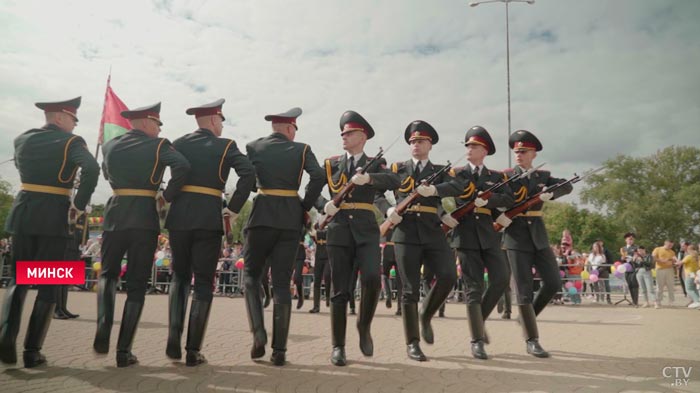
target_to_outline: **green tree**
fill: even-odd
[[[574,204],[554,201],[544,204],[545,223],[551,244],[559,244],[564,230],[568,229],[571,233],[573,238],[573,248],[581,252],[589,251],[593,243],[598,240],[603,240],[607,247],[615,254],[618,245],[622,243],[623,230],[612,217],[605,216],[597,212],[591,212],[586,209],[580,209]]]
[[[14,200],[14,196],[11,185],[6,181],[0,178],[0,222],[2,226],[0,229],[3,238],[10,236],[4,229],[6,221],[13,204]]]
[[[661,245],[666,238],[675,240],[684,239],[694,241],[698,239],[700,232],[700,149],[693,147],[670,146],[648,157],[635,158],[621,155],[604,163],[606,170],[587,179],[587,184],[581,195],[583,202],[592,204],[604,212],[626,231],[632,231],[636,233],[641,244],[652,246]]]

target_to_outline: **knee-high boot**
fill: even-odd
[[[207,326],[211,308],[211,301],[203,301],[196,299],[193,299],[190,311],[187,335],[186,352],[186,365],[192,367],[206,362],[206,358],[200,353]]]
[[[187,302],[190,290],[190,280],[181,278],[174,274],[170,284],[169,297],[169,322],[168,337],[166,351],[166,355],[172,359],[181,359],[182,355],[181,350],[181,339],[184,326],[184,321],[187,308]]]
[[[48,303],[42,300],[36,299],[27,330],[27,334],[25,338],[23,358],[25,368],[31,368],[46,363],[46,358],[42,355],[40,351],[42,347],[52,319],[55,307],[55,303]]]
[[[6,290],[2,308],[2,315],[0,315],[0,361],[7,364],[15,364],[17,361],[16,346],[16,341],[19,330],[23,307],[27,292],[27,286],[17,286],[13,279]]]
[[[98,302],[97,319],[97,328],[94,340],[93,347],[94,351],[101,354],[108,354],[112,327],[113,325],[116,295],[117,279],[101,277],[98,283],[97,304]]]
[[[117,345],[117,353],[116,357],[117,363],[117,367],[126,367],[130,365],[138,363],[138,359],[131,351],[134,339],[140,319],[144,303],[140,302],[134,302],[126,301],[120,327]]]

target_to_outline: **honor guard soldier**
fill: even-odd
[[[186,158],[174,149],[167,139],[158,137],[162,123],[160,119],[160,103],[153,105],[121,112],[122,117],[130,119],[133,129],[124,134],[109,141],[103,147],[104,156],[103,171],[113,190],[113,194],[106,203],[104,216],[102,253],[102,270],[98,284],[98,304],[97,327],[93,345],[95,352],[102,354],[108,353],[115,305],[116,286],[119,281],[122,259],[128,253],[126,281],[127,295],[118,337],[116,358],[118,367],[126,367],[139,361],[131,352],[133,341],[144,304],[146,288],[156,249],[160,228],[157,200],[163,198],[167,201],[172,201],[186,181],[190,166]],[[171,178],[161,196],[158,192],[166,166],[170,168]]]
[[[323,281],[325,290],[326,306],[328,307],[330,303],[330,290],[331,282],[330,265],[328,262],[328,254],[326,246],[326,229],[322,230],[318,229],[318,224],[315,224],[311,236],[316,245],[314,263],[313,301],[313,307],[308,313],[318,313],[320,310],[321,288],[321,282]]]
[[[484,127],[476,126],[468,130],[464,140],[468,164],[462,168],[455,168],[452,173],[463,180],[467,186],[456,200],[458,207],[474,201],[475,208],[472,213],[467,214],[459,221],[452,219],[448,226],[453,227],[451,245],[456,251],[466,288],[467,312],[471,334],[471,351],[474,358],[487,359],[484,345],[486,337],[484,327],[484,322],[497,304],[510,280],[510,268],[500,245],[500,235],[493,230],[492,210],[510,208],[513,203],[512,190],[506,185],[493,192],[487,200],[480,197],[482,192],[505,180],[502,173],[487,168],[484,164],[484,159],[497,151],[490,135]],[[488,269],[489,287],[484,291],[484,268]]]
[[[348,181],[355,184],[355,188],[338,207],[331,201],[326,202],[323,208],[326,214],[333,217],[328,225],[327,238],[327,246],[331,268],[331,274],[333,295],[331,301],[332,354],[331,363],[337,366],[346,366],[345,344],[348,303],[354,295],[350,290],[354,267],[357,262],[361,275],[361,293],[360,308],[357,324],[360,341],[360,349],[365,356],[373,356],[373,343],[370,331],[371,324],[376,308],[381,287],[380,278],[380,263],[379,230],[373,204],[377,193],[383,194],[386,190],[397,188],[399,184],[399,177],[386,169],[386,161],[382,158],[376,161],[362,174],[355,169],[364,168],[372,159],[364,154],[365,143],[375,135],[373,128],[358,112],[346,111],[340,118],[340,128],[345,154],[325,159],[326,175],[331,198],[341,191]]]
[[[165,226],[169,230],[172,253],[172,267],[173,273],[169,295],[169,332],[166,353],[172,359],[181,359],[181,337],[183,330],[191,279],[194,273],[194,292],[189,315],[186,349],[186,366],[194,366],[207,361],[200,353],[212,302],[212,285],[218,260],[221,253],[223,229],[221,215],[228,214],[233,221],[242,208],[255,184],[255,173],[252,164],[239,150],[235,141],[221,137],[224,118],[222,112],[223,98],[212,103],[187,109],[186,114],[195,116],[199,129],[175,140],[172,145],[189,161],[191,169],[181,193],[172,202]],[[232,167],[238,176],[235,191],[222,212],[222,195]]]
[[[83,138],[72,133],[78,122],[77,111],[82,99],[78,97],[67,101],[36,103],[37,107],[45,111],[46,123],[43,127],[26,131],[14,140],[14,159],[20,175],[21,187],[6,221],[5,230],[12,235],[12,261],[10,275],[12,279],[6,289],[0,319],[0,361],[6,364],[16,364],[16,341],[28,286],[16,284],[16,261],[63,261],[69,236],[68,214],[71,209],[76,216],[82,215],[95,188],[99,174],[99,167],[95,159],[89,152]],[[25,336],[23,359],[25,367],[30,368],[46,363],[46,359],[40,352],[51,321],[56,303],[57,286],[40,285]],[[78,167],[82,168],[80,185],[72,201],[71,196],[74,180]]]
[[[391,280],[392,277],[391,272],[392,268],[394,270],[397,295],[397,309],[394,315],[402,315],[401,307],[402,287],[402,283],[400,277],[397,273],[397,266],[395,252],[395,243],[391,240],[393,233],[393,229],[389,229],[384,238],[384,246],[382,250],[382,278],[386,299],[385,305],[388,309],[392,308],[392,300],[393,290]]]
[[[510,220],[502,213],[495,221],[505,227],[504,244],[512,270],[521,322],[526,338],[526,348],[528,353],[541,358],[549,357],[548,353],[540,346],[536,318],[561,288],[561,280],[558,266],[549,242],[543,218],[542,203],[538,203],[523,213]],[[553,192],[546,192],[546,187],[556,185],[564,180],[552,177],[548,171],[537,170],[526,177],[513,181],[511,185],[516,205],[541,191],[540,200],[545,202],[570,193],[573,189],[570,184],[558,188]],[[506,177],[511,177],[531,169],[538,152],[542,150],[542,145],[535,135],[525,130],[519,130],[510,135],[509,144],[514,153],[516,167],[505,171]],[[533,267],[535,267],[541,278],[541,286],[535,298],[533,292]]]
[[[305,296],[304,292],[303,283],[303,269],[305,265],[306,259],[306,247],[303,240],[306,230],[301,231],[300,239],[302,239],[299,243],[296,254],[295,259],[292,279],[295,286],[297,298],[297,302],[296,309],[301,309],[303,306]]]
[[[419,362],[427,360],[420,347],[419,317],[423,338],[427,344],[433,344],[434,336],[431,324],[432,318],[445,301],[456,281],[456,273],[454,265],[454,257],[441,228],[441,198],[459,195],[463,188],[462,183],[450,177],[444,171],[428,185],[420,183],[441,170],[443,166],[431,162],[429,156],[432,146],[438,143],[439,137],[435,129],[426,121],[418,120],[410,123],[404,131],[405,142],[410,145],[411,159],[404,162],[392,164],[391,171],[399,176],[401,186],[394,190],[397,205],[416,190],[420,196],[410,205],[402,216],[398,215],[392,207],[387,212],[388,218],[395,226],[391,240],[395,243],[395,251],[399,274],[403,285],[403,295],[399,300],[402,313],[408,358]],[[420,318],[418,312],[418,303],[420,295],[421,267],[425,263],[436,276],[436,282],[423,301]]]
[[[268,257],[271,269],[274,302],[273,309],[272,362],[278,366],[284,365],[286,358],[286,349],[291,313],[290,281],[296,253],[299,245],[305,212],[312,208],[325,183],[323,172],[309,145],[294,141],[297,130],[296,120],[302,113],[301,108],[294,108],[284,113],[266,116],[265,120],[272,122],[273,133],[249,143],[247,147],[248,156],[256,170],[258,194],[255,198],[246,229],[245,274],[245,299],[250,326],[254,339],[250,357],[256,359],[264,356],[267,334],[264,327],[263,310],[260,293],[262,275],[267,272],[266,263]],[[304,170],[311,176],[302,200],[297,194]]]

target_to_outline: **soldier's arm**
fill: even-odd
[[[442,174],[440,181],[433,185],[435,185],[438,195],[441,198],[458,196],[461,195],[466,185],[464,181],[461,177],[454,176],[454,177],[448,174]]]
[[[376,189],[381,190],[392,190],[396,189],[400,187],[400,179],[398,174],[394,173],[387,167],[385,159],[381,158],[376,164],[376,168],[370,174],[368,171],[371,180],[370,184]]]
[[[569,183],[553,191],[553,198],[551,199],[556,199],[562,196],[569,194],[573,191],[573,184]],[[565,179],[554,178],[550,175],[546,183],[547,187],[553,186],[559,183],[566,181]]]
[[[376,191],[378,192],[375,193],[374,204],[378,210],[379,210],[383,217],[386,216],[387,210],[392,206],[390,202],[386,199],[385,192]]]
[[[70,145],[68,151],[68,160],[81,168],[80,180],[80,184],[73,202],[76,208],[83,211],[94,191],[98,181],[100,169],[95,157],[90,153],[84,140],[78,136]]]
[[[304,170],[309,174],[310,178],[305,190],[305,195],[302,204],[305,210],[310,210],[316,203],[326,182],[325,174],[323,170],[319,165],[318,162],[309,145],[304,145]]]
[[[175,196],[179,194],[182,187],[185,183],[190,169],[190,163],[182,154],[175,150],[171,143],[166,138],[160,146],[159,158],[162,163],[170,168],[171,178],[168,183],[163,195],[167,201],[172,201]]]
[[[229,209],[236,213],[238,213],[248,198],[255,185],[256,179],[255,170],[252,164],[245,155],[243,155],[237,147],[236,143],[232,142],[226,154],[225,161],[228,166],[234,169],[239,178],[236,184],[236,188],[228,204]]]
[[[488,201],[487,205],[485,207],[490,209],[499,208],[503,208],[507,209],[513,206],[514,202],[513,192],[510,187],[506,184],[494,192],[492,194]],[[498,181],[507,180],[506,175],[503,175],[503,179],[499,179]]]
[[[329,200],[330,199],[326,199],[323,195],[319,195],[317,199],[314,203],[314,207],[319,213],[324,214],[324,209],[326,204]]]

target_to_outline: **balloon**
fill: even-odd
[[[396,277],[396,270],[393,268],[391,268],[390,271],[390,276],[392,277]]]
[[[97,271],[101,270],[101,262],[94,262],[92,266],[93,268],[93,270]]]
[[[128,259],[122,259],[121,264],[122,266],[126,265],[128,261],[126,260]]]
[[[120,277],[123,277],[125,274],[127,270],[127,265],[122,265],[121,268]]]
[[[157,259],[155,263],[157,267],[158,266],[159,267],[163,265],[163,260],[161,259]]]
[[[564,278],[566,274],[565,271],[561,270],[559,270],[560,277],[563,278]]]
[[[598,275],[591,275],[589,279],[591,283],[596,283],[599,279]]]
[[[623,272],[618,269],[618,270],[615,271],[614,276],[618,278],[622,278],[624,276],[624,272]]]
[[[244,265],[244,261],[242,257],[235,262],[234,266],[239,270],[243,269]]]
[[[610,266],[610,272],[612,273],[616,273],[617,269],[617,266],[613,265],[614,266]]]
[[[623,274],[627,272],[627,269],[625,265],[621,265],[617,267],[616,272],[617,273]]]
[[[484,281],[488,282],[489,278],[488,273],[484,273]]]
[[[590,273],[590,275],[594,275],[598,276],[599,275],[599,271],[597,269],[593,269]]]
[[[166,254],[162,251],[158,251],[157,253],[156,251],[156,258],[159,259],[163,259],[165,255]]]
[[[581,274],[581,279],[586,280],[588,280],[590,276],[590,273],[586,271],[582,271]]]
[[[570,295],[574,295],[577,294],[578,290],[574,287],[572,287],[568,289],[568,291]]]
[[[626,269],[627,272],[632,272],[633,270],[633,266],[628,262],[623,265]]]
[[[568,289],[572,288],[574,285],[571,281],[565,283],[564,287]]]
[[[615,267],[617,267],[621,265],[621,262],[620,261],[616,261],[614,264]]]
[[[170,265],[171,264],[171,260],[169,259],[164,259],[163,262],[163,266],[167,266],[166,267]]]
[[[578,290],[580,291],[582,289],[583,285],[581,281],[575,281],[574,283],[574,287]]]
[[[656,278],[656,269],[652,269],[651,271],[653,279],[654,278]]]

